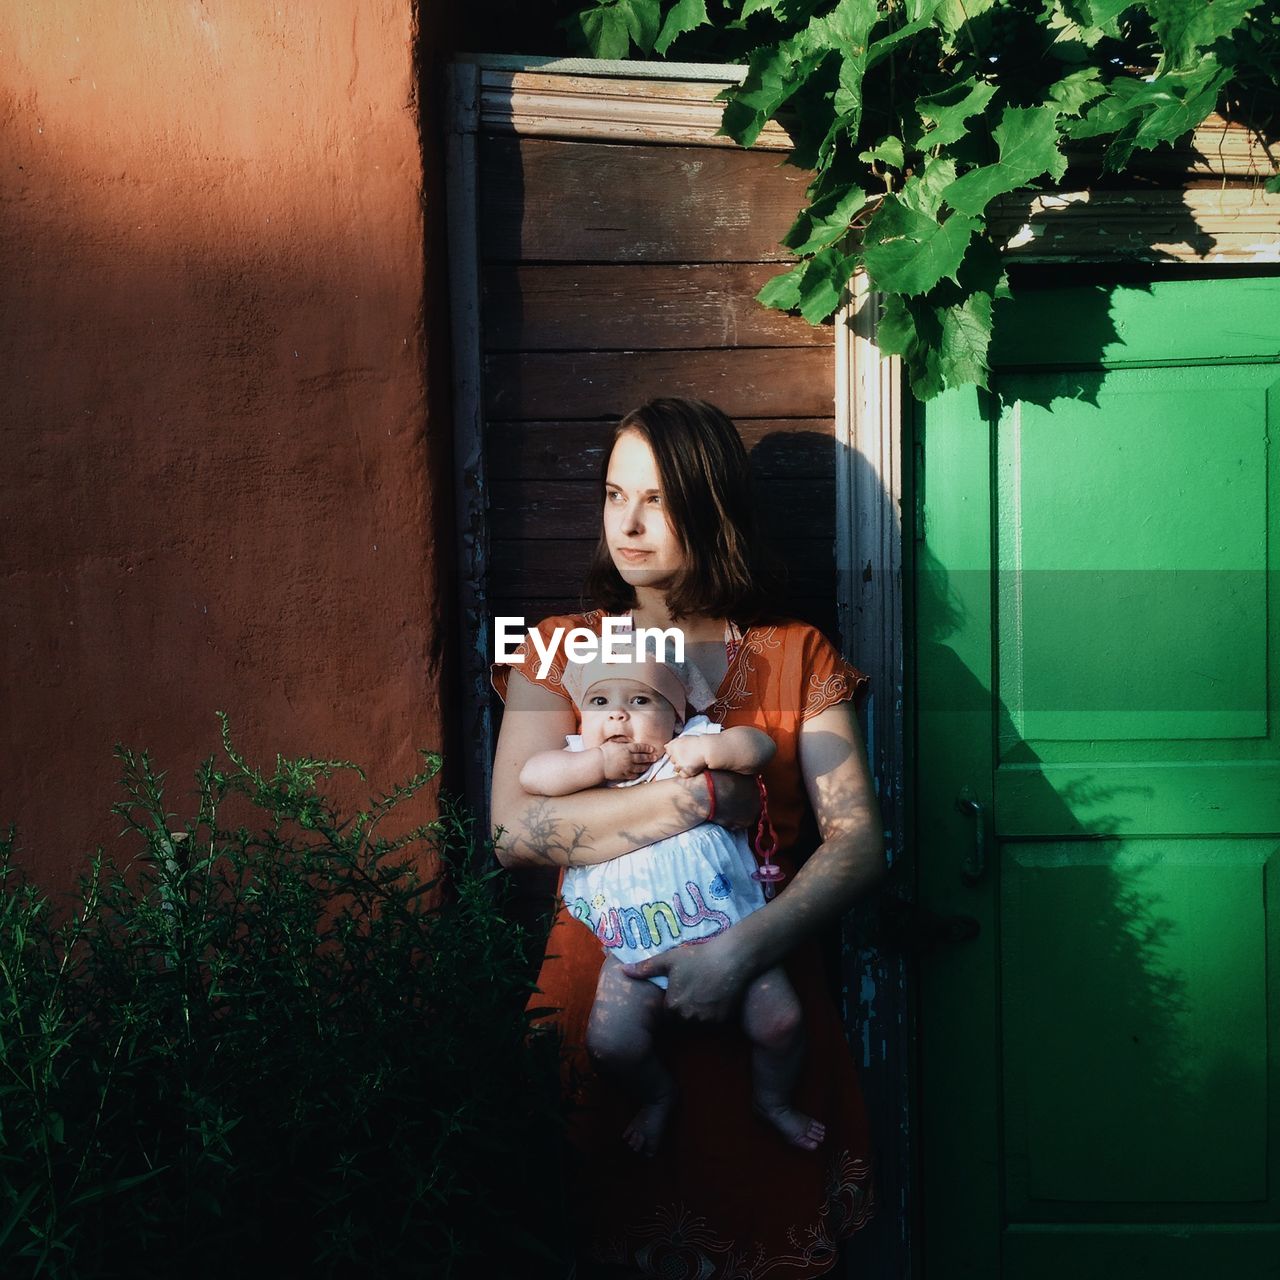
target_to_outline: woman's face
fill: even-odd
[[[609,461],[605,490],[603,521],[605,537],[613,563],[623,580],[631,587],[657,588],[667,585],[675,573],[685,567],[686,557],[668,517],[656,460],[647,442],[637,432],[625,431],[616,440]]]

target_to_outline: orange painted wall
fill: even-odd
[[[26,863],[49,888],[69,888],[96,842],[120,853],[114,741],[151,749],[170,780],[170,809],[187,814],[194,765],[217,744],[216,708],[229,712],[241,748],[264,762],[278,751],[345,756],[367,764],[374,788],[410,773],[419,746],[440,747],[448,642],[449,425],[441,381],[444,258],[423,248],[437,242],[441,186],[432,139],[422,140],[415,52],[433,58],[428,32],[418,48],[411,0],[0,0],[0,572],[0,822],[17,821]]]

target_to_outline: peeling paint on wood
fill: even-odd
[[[715,99],[726,83],[610,78],[485,69],[481,73],[481,113],[487,131],[532,136],[638,142],[696,143],[707,146],[734,147],[733,140],[718,134],[724,106]],[[790,150],[791,137],[779,123],[769,122],[760,133],[755,149]]]
[[[1280,251],[1280,196],[1251,186],[1149,191],[1077,191],[1002,198],[993,205],[992,226],[1014,262],[1091,261],[1171,261],[1231,264],[1275,262]]]

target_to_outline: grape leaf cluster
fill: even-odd
[[[724,91],[722,133],[749,147],[769,120],[782,119],[794,139],[789,161],[813,172],[804,206],[783,242],[796,262],[760,290],[759,301],[820,324],[841,308],[854,272],[861,267],[886,300],[879,331],[882,350],[901,356],[914,394],[923,400],[962,382],[986,386],[993,319],[1010,286],[988,216],[996,199],[1062,182],[1069,163],[1090,170],[1086,182],[1133,168],[1137,154],[1176,142],[1217,110],[1252,127],[1266,142],[1276,136],[1280,113],[1280,0],[674,0],[595,0],[567,20],[574,43],[599,58],[663,56],[746,63],[745,79]],[[1266,190],[1280,192],[1280,176],[1271,177]]]

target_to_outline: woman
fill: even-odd
[[[881,825],[853,703],[867,683],[812,626],[772,617],[762,581],[746,454],[732,424],[717,408],[695,401],[662,398],[623,418],[606,463],[602,536],[585,590],[603,609],[540,624],[545,643],[556,626],[600,629],[601,617],[630,611],[635,626],[682,629],[686,655],[715,697],[706,714],[725,726],[752,725],[770,734],[778,751],[763,775],[786,878],[775,900],[704,945],[679,947],[630,968],[636,978],[666,973],[670,1063],[678,1081],[678,1113],[658,1155],[646,1160],[622,1148],[628,1100],[591,1074],[581,1047],[602,958],[597,940],[561,908],[550,936],[536,1003],[557,1008],[575,1092],[575,1145],[583,1161],[574,1194],[583,1216],[573,1229],[581,1254],[607,1274],[746,1279],[816,1276],[836,1264],[837,1242],[868,1220],[872,1205],[868,1140],[860,1093],[838,1017],[825,991],[815,940],[878,882],[884,870]],[[576,727],[573,705],[560,682],[566,659],[559,653],[542,679],[532,661],[493,671],[506,708],[494,765],[492,807],[499,858],[506,867],[586,864],[609,860],[709,819],[736,827],[753,823],[757,803],[753,781],[726,772],[692,778],[550,798],[529,796],[519,785],[519,772],[531,754],[560,747]],[[825,1123],[828,1138],[816,1153],[787,1146],[750,1108],[749,1053],[731,1019],[746,984],[783,961],[802,1000],[808,1055],[795,1104]],[[801,867],[788,857],[808,805],[815,816],[822,843]]]

